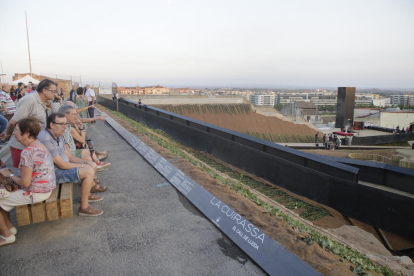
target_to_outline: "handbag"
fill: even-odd
[[[9,197],[11,192],[13,192],[17,190],[17,187],[16,187],[11,179],[0,174],[0,196],[0,200],[5,198]],[[1,188],[2,185],[3,188]]]

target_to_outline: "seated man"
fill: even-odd
[[[100,216],[104,212],[89,205],[89,202],[95,202],[103,200],[103,197],[90,194],[91,190],[94,185],[94,181],[95,171],[92,162],[88,162],[74,156],[66,149],[60,138],[67,127],[67,121],[65,115],[61,113],[53,113],[47,117],[47,127],[39,133],[38,140],[46,146],[52,157],[55,165],[56,183],[78,182],[82,180],[81,193],[81,202],[78,215],[83,216]]]
[[[97,166],[97,171],[100,171],[110,166],[112,163],[105,163],[100,161],[97,157],[94,152],[91,153],[89,149],[76,149],[75,140],[83,144],[86,142],[86,134],[81,129],[79,134],[73,127],[75,127],[78,118],[78,114],[75,108],[69,105],[64,105],[60,107],[59,112],[65,114],[68,123],[68,127],[63,135],[63,138],[68,147],[71,154],[77,157],[90,162],[93,161]]]

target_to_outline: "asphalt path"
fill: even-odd
[[[74,217],[70,218],[18,227],[17,241],[13,244],[0,247],[0,275],[262,275],[266,274],[254,262],[206,218],[138,153],[117,134],[108,124],[100,121],[88,130],[88,136],[92,138],[95,148],[109,150],[110,154],[106,162],[111,162],[112,166],[97,174],[102,183],[109,187],[107,192],[101,194],[104,198],[103,202],[91,203],[96,207],[105,210],[103,216],[96,218],[77,217],[80,197],[80,184],[74,184]],[[15,223],[15,214],[12,210],[12,218]]]

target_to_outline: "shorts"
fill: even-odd
[[[80,149],[76,149],[75,154],[74,155],[79,158],[82,159],[82,151],[84,150]]]
[[[18,190],[16,191],[11,193],[9,197],[0,200],[0,207],[4,210],[8,212],[17,206],[25,205],[43,201],[50,197],[51,192],[45,193],[33,193],[29,195],[24,196],[25,190]]]
[[[11,147],[10,146],[10,150],[12,159],[13,167],[15,168],[19,168],[21,154],[22,150]]]
[[[80,182],[81,180],[79,176],[79,168],[72,168],[74,169],[65,170],[59,169],[55,169],[56,181],[57,184],[68,183],[73,183]]]

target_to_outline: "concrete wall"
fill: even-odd
[[[414,112],[381,112],[380,117],[380,127],[393,128],[395,129],[399,124],[400,129],[405,128],[410,126],[410,123],[414,123]]]

